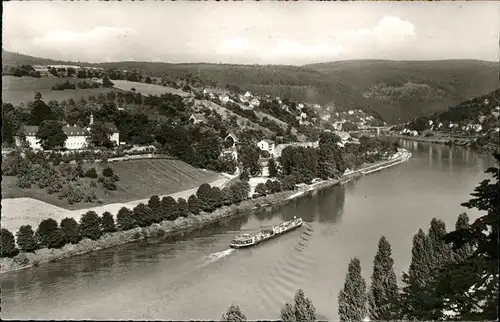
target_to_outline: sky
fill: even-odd
[[[3,32],[3,49],[29,55],[60,60],[95,62],[124,61],[152,61],[178,63],[201,62],[243,64],[282,64],[299,65],[321,62],[356,59],[427,60],[450,59],[474,59],[499,61],[500,2],[308,2],[131,2],[85,2],[11,1],[3,3],[2,34]]]

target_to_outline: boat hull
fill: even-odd
[[[285,229],[279,232],[275,232],[275,233],[269,236],[263,238],[259,240],[254,240],[254,241],[250,243],[242,244],[230,243],[230,247],[235,249],[246,248],[252,247],[267,241],[275,238],[278,236],[283,235],[294,230],[299,228],[303,226],[302,220],[299,224],[288,227]]]

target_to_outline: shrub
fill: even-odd
[[[26,266],[29,262],[29,260],[26,254],[25,253],[21,253],[14,257],[14,262],[19,265],[22,266]]]
[[[78,224],[76,220],[72,218],[67,217],[67,218],[62,219],[60,223],[60,228],[64,236],[64,240],[66,244],[70,243],[73,244],[77,244],[81,239],[80,229]]]
[[[102,183],[103,187],[107,190],[114,191],[118,190],[117,189],[115,182],[109,177],[105,177]]]
[[[49,218],[44,220],[40,223],[35,235],[37,240],[41,247],[54,248],[61,248],[64,244],[64,237],[58,226],[58,222],[51,218]]]
[[[258,183],[255,189],[255,193],[259,195],[260,196],[265,196],[267,193],[266,189],[266,185],[263,183]]]
[[[178,216],[183,217],[187,217],[189,212],[189,209],[187,201],[183,198],[179,198],[177,202],[178,204]]]
[[[98,176],[96,169],[93,167],[91,168],[90,168],[86,171],[85,175],[86,177],[95,179],[99,177]]]
[[[59,195],[59,199],[66,198],[67,198],[69,204],[78,203],[82,201],[84,199],[88,192],[81,186],[77,183],[70,183],[62,188]]]
[[[135,223],[133,215],[133,212],[129,209],[125,207],[122,207],[118,212],[117,217],[117,221],[118,229],[125,231],[129,230],[135,227]]]
[[[104,233],[113,232],[117,231],[116,230],[115,222],[113,216],[109,211],[108,213],[107,211],[102,214],[101,225],[101,231]]]
[[[9,230],[2,228],[0,231],[0,256],[3,257],[10,257],[14,256],[18,253],[18,249],[15,247],[15,243],[14,236]]]
[[[92,240],[96,240],[100,238],[102,234],[101,232],[100,225],[101,220],[100,219],[96,212],[92,211],[88,211],[88,212],[82,215],[80,221],[80,233],[83,238],[88,238]]]
[[[31,252],[35,251],[38,247],[32,227],[29,225],[22,225],[16,234],[17,239],[17,243],[20,249],[24,252]]]
[[[239,177],[240,181],[244,181],[248,182],[250,178],[249,179],[249,175],[247,171],[245,170],[244,172],[243,170]]]
[[[114,173],[112,169],[108,166],[109,167],[104,168],[102,172],[102,175],[105,177],[112,177]]]
[[[200,211],[199,207],[198,198],[195,196],[197,195],[191,195],[188,199],[188,211],[191,213],[195,215],[198,215]]]
[[[28,162],[21,155],[19,151],[13,151],[6,156],[2,161],[1,169],[2,171],[2,175],[9,176],[16,176],[23,172],[27,170],[28,166]]]

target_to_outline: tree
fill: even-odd
[[[197,190],[196,195],[198,199],[199,207],[202,210],[207,212],[211,212],[213,209],[213,207],[211,195],[211,186],[207,183],[202,183]]]
[[[64,236],[62,232],[58,227],[58,222],[51,218],[49,218],[41,221],[35,235],[37,240],[41,247],[54,248],[58,248],[64,246]]]
[[[102,214],[101,225],[101,229],[102,233],[115,232],[116,230],[115,222],[113,216],[110,212],[107,211]]]
[[[40,92],[36,92],[35,96],[34,97],[35,101],[39,101],[42,100],[42,94]]]
[[[246,316],[242,313],[240,308],[238,305],[232,304],[231,304],[226,313],[223,314],[222,317],[221,321],[245,321],[247,320]]]
[[[200,210],[199,211],[199,206],[198,197],[197,199],[196,195],[191,195],[188,199],[188,208],[189,212],[195,215],[198,215]]]
[[[222,192],[220,188],[218,187],[211,187],[210,196],[210,202],[212,206],[212,209],[216,209],[222,206],[223,205],[224,197]]]
[[[487,320],[496,318],[498,307],[499,278],[498,269],[499,253],[498,249],[500,204],[500,186],[499,177],[500,153],[494,153],[494,157],[497,163],[497,167],[490,167],[484,172],[492,175],[494,180],[488,179],[481,181],[471,194],[472,198],[461,205],[469,209],[475,208],[480,211],[486,211],[485,215],[479,217],[468,227],[462,227],[445,235],[445,241],[453,245],[455,251],[467,245],[471,246],[473,250],[471,255],[461,263],[462,269],[467,272],[464,287],[469,286],[470,296],[468,303],[476,303],[478,312],[476,316],[477,319]]]
[[[189,213],[189,207],[187,201],[183,198],[178,198],[178,202],[177,200],[178,206],[178,215],[181,217],[187,217]]]
[[[149,76],[145,79],[145,83],[150,84],[152,83],[152,81],[150,77]]]
[[[10,257],[16,255],[18,252],[17,248],[15,247],[15,243],[14,236],[10,231],[4,228],[3,227],[0,231],[0,256],[3,257]]]
[[[98,178],[98,175],[95,167],[91,167],[93,168],[89,168],[85,173],[85,177],[92,178]]]
[[[102,86],[106,88],[110,88],[114,86],[114,83],[111,81],[110,80],[108,76],[104,76],[102,80]]]
[[[92,240],[96,240],[100,238],[102,234],[100,227],[101,220],[96,212],[92,211],[88,211],[88,212],[82,215],[80,221],[80,226],[81,236],[84,238],[88,238]]]
[[[32,227],[29,225],[22,225],[16,235],[17,239],[17,243],[20,249],[24,252],[31,252],[35,251],[38,247]]]
[[[161,201],[159,197],[160,196],[154,195],[149,199],[148,204],[149,208],[151,208],[153,215],[154,222],[157,223],[161,222],[162,218],[161,213]]]
[[[260,174],[262,169],[261,165],[259,161],[260,155],[260,149],[256,145],[251,142],[243,142],[238,145],[238,158],[242,165],[242,171],[246,170],[253,176]]]
[[[296,293],[294,297],[294,304],[285,303],[284,307],[281,311],[281,321],[316,321],[316,311],[313,305],[311,300],[305,296],[303,290],[299,289]]]
[[[64,236],[65,243],[77,244],[81,239],[80,228],[77,222],[74,218],[70,218],[69,217],[62,219],[60,223],[60,228]]]
[[[176,219],[177,218],[178,210],[178,205],[176,201],[173,197],[169,196],[165,196],[161,201],[162,217],[164,220],[168,220],[172,221]]]
[[[118,211],[117,216],[117,222],[118,228],[122,231],[126,231],[131,229],[135,227],[135,223],[132,211],[125,207],[123,207]]]
[[[278,173],[277,165],[275,159],[273,158],[271,158],[268,163],[268,167],[269,177],[277,177]]]
[[[51,120],[56,120],[57,118],[49,106],[45,104],[43,100],[36,100],[29,104],[30,110],[29,120],[29,124],[37,126],[41,125],[44,121]]]
[[[114,142],[110,138],[113,132],[101,122],[96,122],[90,126],[90,133],[87,138],[87,142],[90,146],[94,147],[98,147],[111,148],[114,146]]]
[[[369,314],[371,320],[400,320],[401,318],[398,312],[399,308],[398,297],[398,289],[396,276],[394,270],[394,261],[391,256],[391,247],[385,236],[382,236],[379,241],[377,253],[375,257],[369,297]]]
[[[47,150],[56,149],[60,149],[65,147],[65,143],[68,138],[66,134],[63,130],[63,126],[60,122],[56,121],[52,121],[43,121],[36,134],[36,138],[40,140],[39,141],[43,149]]]
[[[145,227],[150,226],[153,222],[153,217],[151,208],[142,203],[138,204],[133,210],[133,211],[135,222],[139,227]]]
[[[431,252],[428,238],[420,228],[417,234],[413,237],[412,258],[408,272],[407,274],[404,271],[402,280],[405,285],[403,289],[402,307],[403,311],[404,319],[433,320],[429,316],[429,302],[430,300],[429,287],[431,272]]]
[[[344,286],[338,297],[338,309],[339,319],[342,321],[360,321],[364,319],[366,315],[366,283],[361,274],[361,268],[359,259],[353,258],[350,262],[348,268],[348,272],[346,275]]]

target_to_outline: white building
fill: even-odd
[[[67,140],[65,142],[65,148],[69,150],[76,150],[85,149],[87,146],[87,140],[89,136],[91,128],[90,127],[93,123],[93,115],[91,115],[90,120],[90,124],[88,128],[82,128],[75,125],[65,125],[62,129],[67,136]],[[24,126],[23,130],[28,146],[35,150],[41,150],[42,148],[36,135],[39,129],[39,126]],[[106,123],[105,126],[111,130],[110,140],[118,146],[119,144],[119,133],[114,124],[110,123]],[[15,137],[15,142],[17,146],[22,146],[21,138],[18,136]]]
[[[268,153],[272,155],[274,154],[275,146],[275,142],[271,141],[272,140],[263,139],[257,143],[258,147],[263,151],[265,151],[270,152]]]
[[[243,95],[247,98],[249,98],[253,97],[252,93],[248,91]]]
[[[258,107],[260,105],[260,101],[258,99],[254,98],[254,99],[250,101],[250,106],[253,108]]]
[[[238,140],[237,140],[236,136],[230,133],[224,139],[225,142],[230,140],[232,141],[232,145],[230,147],[222,149],[224,150],[222,151],[221,152],[221,156],[225,156],[227,155],[231,156],[236,162],[238,160],[237,145]]]
[[[204,115],[205,114],[192,114],[189,119],[189,122],[192,122],[194,124],[203,123],[201,122],[206,123],[207,121]]]

